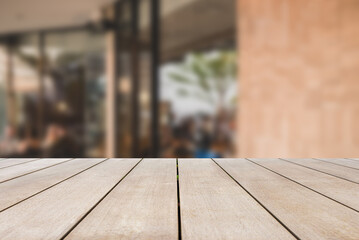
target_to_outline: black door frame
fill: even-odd
[[[140,82],[139,51],[140,47],[139,40],[139,8],[142,0],[121,0],[115,3],[115,22],[114,29],[116,38],[115,39],[115,48],[118,55],[122,40],[121,37],[121,32],[123,27],[130,27],[131,31],[131,50],[130,54],[131,68],[131,79],[132,83],[131,94],[131,109],[132,114],[131,119],[132,147],[131,152],[133,157],[144,157],[139,155],[139,147],[140,143],[139,130],[140,123],[139,112],[139,94]],[[151,152],[150,150],[151,157],[159,157],[160,148],[159,119],[159,81],[160,43],[160,0],[150,0],[150,15],[151,55],[151,106]],[[116,24],[118,23],[121,16],[121,7],[129,3],[131,16],[129,25]],[[121,65],[117,56],[116,59],[115,79],[119,82]],[[115,93],[117,103],[119,101],[118,92],[117,90]],[[121,154],[121,149],[116,149],[116,155]],[[119,123],[120,119],[117,118],[114,122]],[[118,142],[118,133],[116,136],[116,142]],[[116,111],[116,116],[119,114]]]

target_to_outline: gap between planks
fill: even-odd
[[[313,158],[313,159],[324,162],[338,166],[349,168],[357,170],[359,170],[359,167],[358,168],[357,165],[359,166],[359,163],[358,164],[355,160],[347,159],[329,159]],[[340,160],[344,162],[339,163],[336,161]],[[353,166],[354,164],[355,166],[355,167]],[[353,161],[355,162],[352,162]]]
[[[176,158],[171,159],[145,159],[91,212],[66,238],[66,240],[79,239],[89,239],[95,236],[99,239],[178,239],[178,228],[176,178]]]
[[[42,158],[37,158],[31,159],[33,158],[29,159],[28,160],[28,161],[25,160],[22,162],[14,164],[1,167],[0,168],[1,169],[3,169],[11,167],[20,165],[28,163],[39,160]],[[6,160],[13,160],[11,159],[7,158],[5,159],[1,159],[1,161]]]
[[[277,172],[276,171],[262,165],[248,158],[244,158],[247,160],[267,170],[272,172],[297,184],[314,192],[335,202],[344,206],[354,211],[359,213],[359,211],[356,209],[347,205],[347,204],[340,202],[340,201],[333,198],[316,190],[301,183],[284,175]],[[281,160],[280,158],[279,160]]]
[[[240,187],[252,198],[267,212],[282,226],[295,238],[299,240],[301,239],[287,226],[273,213],[266,207],[265,207],[263,203],[257,199],[254,195],[252,195],[248,189],[247,189],[228,172],[216,161],[212,158],[210,159],[228,176]]]
[[[339,174],[335,173],[329,173],[328,170],[320,170],[314,167],[312,167],[302,164],[297,163],[292,161],[294,160],[290,159],[279,158],[279,159],[293,164],[307,168],[313,170],[335,177],[357,184],[359,184],[359,181],[356,181],[349,179],[346,177],[339,176]],[[313,159],[307,159],[309,160],[313,160],[317,161],[319,160]],[[354,169],[347,169],[349,170],[353,170],[357,171]],[[344,166],[339,166],[344,168],[346,167]],[[325,163],[327,163],[326,161]]]
[[[105,158],[107,159],[101,160],[97,163],[86,168],[64,179],[57,182],[56,183],[49,186],[35,193],[30,195],[31,196],[26,197],[23,199],[0,210],[0,213],[14,206],[39,194],[62,183],[92,168],[108,160],[110,158]]]
[[[296,238],[300,239],[283,223],[272,213],[257,199],[245,188],[235,179],[223,168],[213,159],[211,160],[223,171],[245,191],[260,205],[273,217]],[[141,159],[130,169],[128,173],[121,178],[99,201],[71,228],[61,239],[64,239],[83,219],[104,199],[105,199],[108,194],[118,185],[119,185],[122,180],[128,176],[143,159]],[[178,228],[179,239],[181,239],[181,224],[180,205],[179,178],[178,159],[176,159],[177,183],[177,190],[178,212]],[[248,159],[245,159],[251,162],[276,174],[311,190],[322,195],[323,196],[333,200],[329,197],[322,194],[306,186],[276,172],[252,161]],[[107,160],[106,159],[70,177],[61,181],[62,182],[91,168]],[[61,162],[54,165],[43,168],[43,169],[51,167],[65,162]],[[34,171],[23,175],[25,175],[42,170],[41,169]],[[311,169],[320,172],[330,175],[330,174],[310,168]],[[60,182],[49,187],[48,189],[60,183]],[[308,167],[298,164],[297,165],[308,168]],[[332,176],[340,178],[340,177],[333,175]],[[65,161],[66,163],[72,159]],[[288,162],[294,164],[293,162],[287,161]],[[346,180],[348,179],[343,179]]]
[[[52,165],[51,165],[37,169],[35,169],[29,172],[22,173],[22,174],[11,177],[8,178],[1,181],[0,180],[0,184],[3,183],[4,183],[17,178],[28,175],[32,173],[34,173],[48,168],[61,164],[68,162],[73,160],[73,158],[65,160],[59,162]],[[47,158],[42,158],[44,159],[40,159],[38,160],[43,160]],[[33,162],[32,160],[31,162]],[[12,165],[11,167],[13,167]]]
[[[176,169],[177,177],[176,175],[177,183],[177,197],[178,215],[178,239],[181,240],[182,240],[182,236],[181,217],[180,200],[180,192],[179,177],[179,173],[178,158],[176,158]]]
[[[253,195],[257,198],[294,232],[301,238],[325,238],[331,237],[343,239],[352,239],[359,234],[358,225],[358,213],[326,198],[309,189],[301,187],[285,178],[257,165],[246,159],[241,159],[239,162],[234,159],[218,159],[218,164],[236,180],[242,183],[242,185],[252,192],[253,190]],[[273,191],[273,186],[280,187],[282,191]],[[258,178],[250,174],[254,171],[258,171]],[[302,213],[314,214],[314,217],[308,219],[307,215]],[[287,194],[283,194],[285,189]]]
[[[82,222],[97,206],[114,190],[134,169],[142,162],[143,158],[141,158],[123,177],[111,188],[110,189],[103,197],[99,199],[99,201],[92,206],[74,225],[59,239],[63,240]]]

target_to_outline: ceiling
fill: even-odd
[[[161,24],[161,54],[163,62],[164,61],[182,57],[186,52],[217,48],[228,45],[234,46],[236,27],[236,0],[196,0],[163,17]],[[165,6],[167,0],[163,0],[163,5]]]
[[[100,17],[101,11],[102,8],[112,2],[114,0],[36,0],[0,0],[0,34],[19,32],[51,28],[70,27],[83,25],[96,18]]]
[[[53,28],[61,28],[66,27],[81,26],[91,21],[98,20],[101,16],[102,9],[110,4],[115,2],[115,0],[34,0],[0,0],[0,34],[4,34]],[[163,16],[171,13],[197,0],[162,0],[161,12]],[[149,0],[142,0],[145,2],[149,2]]]
[[[170,60],[182,56],[187,52],[215,46],[228,42],[234,42],[235,37],[236,19],[235,20],[236,13],[235,0],[161,0],[161,54],[164,60]],[[45,29],[82,26],[90,22],[101,19],[102,9],[116,0],[4,0],[0,0],[0,34],[14,33]],[[149,7],[144,7],[144,11],[140,11],[141,19],[150,19],[144,15],[148,14]],[[143,32],[149,32],[148,21],[141,28]],[[141,0],[148,2],[151,0]]]

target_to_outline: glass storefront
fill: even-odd
[[[74,157],[101,157],[106,156],[106,94],[108,90],[106,86],[107,79],[106,64],[114,64],[108,61],[106,54],[106,36],[109,31],[117,34],[115,51],[116,91],[115,105],[116,125],[116,155],[123,157],[145,157],[151,155],[151,124],[152,120],[151,97],[152,58],[151,45],[151,0],[143,0],[135,1],[125,0],[120,2],[117,9],[116,24],[109,27],[95,30],[90,28],[76,29],[65,31],[47,31],[28,34],[24,33],[13,37],[10,42],[4,42],[1,48],[0,61],[4,63],[1,67],[0,90],[0,98],[4,99],[0,104],[1,117],[0,122],[1,137],[8,126],[13,125],[17,144],[24,143],[37,151],[26,152],[30,147],[23,151],[8,155],[1,153],[2,156],[12,156],[35,157],[39,156],[58,157],[68,155]],[[64,141],[55,149],[53,145],[60,136],[66,136]],[[10,49],[11,65],[7,64],[7,49]],[[26,141],[31,139],[31,145]]]
[[[101,157],[105,155],[104,145],[105,125],[105,103],[106,77],[104,69],[105,63],[105,52],[104,33],[84,30],[61,33],[47,33],[43,35],[43,43],[40,44],[40,34],[26,34],[16,37],[1,45],[0,52],[0,58],[1,64],[0,73],[0,126],[1,136],[8,139],[8,144],[3,140],[1,156],[22,157],[32,157],[45,156],[56,157],[67,154],[76,156]],[[68,139],[58,146],[57,152],[45,150],[54,144],[61,134]],[[11,145],[24,147],[8,147]],[[39,54],[42,49],[43,55]]]
[[[173,0],[121,0],[107,6],[93,25],[87,25],[66,29],[51,29],[30,33],[21,33],[2,37],[0,48],[0,133],[4,137],[7,133],[12,131],[18,146],[24,146],[20,153],[12,156],[43,157],[102,157],[106,156],[137,157],[178,156],[175,145],[180,145],[185,131],[192,150],[196,145],[195,139],[198,131],[198,118],[203,126],[209,122],[214,126],[224,115],[217,111],[215,103],[206,107],[212,110],[203,114],[199,99],[186,100],[178,94],[181,89],[175,87],[169,73],[174,69],[185,64],[189,55],[201,54],[205,58],[215,52],[219,54],[230,51],[234,52],[234,4],[216,1],[209,4],[203,0],[188,0],[181,2]],[[202,84],[206,85],[212,79],[203,79]],[[225,123],[227,126],[233,117],[229,116]],[[200,15],[197,9],[202,9]],[[0,156],[7,156],[1,152]],[[202,69],[191,69],[197,71]]]

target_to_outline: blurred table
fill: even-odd
[[[0,159],[0,239],[163,239],[359,239],[359,159],[354,159]]]

